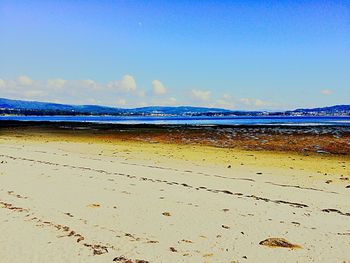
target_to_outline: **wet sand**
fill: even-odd
[[[164,142],[160,140],[161,136],[145,137],[141,140],[125,133],[124,137],[83,129],[46,130],[30,127],[0,128],[0,247],[0,262],[267,262],[349,262],[350,236],[350,159],[348,154],[324,154],[292,152],[279,150],[267,151],[227,147],[215,147],[205,144]]]

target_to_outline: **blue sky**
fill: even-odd
[[[284,109],[341,104],[350,104],[350,1],[151,1],[49,1],[24,1],[0,0],[0,97],[82,104],[101,104],[122,107],[132,107],[150,105],[192,105],[244,109]]]

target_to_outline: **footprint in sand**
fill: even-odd
[[[99,208],[102,206],[100,204],[96,204],[95,203],[87,205],[87,207],[94,208]]]
[[[183,239],[182,240],[177,243],[183,242],[188,243],[193,243],[191,240]]]
[[[66,215],[70,217],[74,217],[71,213],[67,212],[68,213],[63,213]]]

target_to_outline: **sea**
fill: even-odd
[[[122,116],[0,116],[0,120],[32,121],[69,122],[82,122],[118,124],[161,124],[165,125],[169,124],[184,125],[250,125],[282,125],[305,126],[330,125],[331,126],[350,126],[350,116],[338,117],[288,116],[284,117],[260,116],[259,117],[253,116],[246,116],[242,117],[234,116],[216,117],[172,116],[159,116],[155,117],[145,116],[134,116],[130,117]]]

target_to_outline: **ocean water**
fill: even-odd
[[[201,125],[298,125],[303,126],[326,125],[333,125],[350,126],[350,117],[237,117],[233,116],[227,117],[139,117],[125,117],[103,116],[0,116],[0,120],[36,121],[68,122],[82,122],[105,123],[137,124],[170,124]]]

